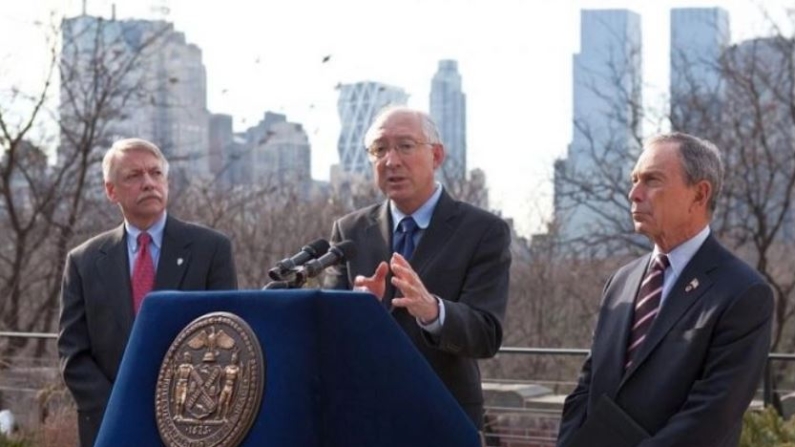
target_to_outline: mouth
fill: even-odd
[[[406,178],[401,176],[391,176],[387,177],[387,183],[390,184],[398,184],[406,181]]]

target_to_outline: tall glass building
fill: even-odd
[[[445,146],[447,157],[442,166],[440,181],[447,183],[465,181],[467,165],[466,160],[466,96],[462,90],[461,76],[458,71],[458,63],[454,60],[441,60],[432,81],[430,96],[430,114],[438,126],[441,138]]]
[[[721,8],[674,8],[670,14],[670,102],[672,129],[707,137],[709,132],[720,128],[720,115],[725,94],[725,85],[720,70],[720,59],[730,44],[729,13]]]
[[[138,136],[156,143],[170,160],[174,173],[183,172],[187,177],[209,175],[209,115],[206,94],[206,74],[200,47],[187,42],[184,34],[175,30],[171,22],[145,20],[120,20],[83,15],[65,20],[62,27],[61,84],[59,112],[63,131],[59,153],[59,163],[70,157],[69,142],[83,138],[84,116],[97,116],[99,121],[93,124],[99,133],[96,144],[104,150],[116,139]]]
[[[564,240],[573,240],[601,233],[616,233],[615,225],[627,224],[626,190],[615,185],[625,185],[631,170],[637,148],[637,137],[641,135],[642,89],[641,29],[640,15],[628,10],[581,10],[580,52],[573,56],[573,137],[565,159],[558,160],[555,166],[555,217]]]

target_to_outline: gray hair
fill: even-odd
[[[423,135],[429,144],[442,144],[440,134],[437,125],[427,113],[401,105],[390,105],[380,110],[376,116],[364,136],[364,146],[369,147],[375,139],[374,134],[380,124],[389,116],[395,113],[402,113],[414,115],[419,118],[421,122]]]
[[[716,145],[709,141],[682,132],[673,132],[652,137],[647,143],[647,147],[657,144],[673,143],[677,144],[686,184],[691,186],[705,179],[711,185],[713,190],[708,203],[709,212],[714,212],[723,185],[724,167],[721,155]]]
[[[117,158],[125,153],[133,151],[140,151],[147,152],[158,158],[161,162],[164,176],[168,177],[169,164],[162,152],[156,145],[146,140],[138,138],[129,138],[116,141],[105,154],[102,162],[103,176],[104,181],[107,182],[114,180],[115,176],[115,163]]]

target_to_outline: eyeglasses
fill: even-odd
[[[397,140],[393,145],[383,141],[377,141],[371,144],[367,149],[371,161],[377,161],[385,158],[390,149],[394,148],[397,153],[402,156],[407,156],[414,152],[418,146],[425,145],[433,145],[433,143],[425,142],[418,142],[412,139],[406,138]]]

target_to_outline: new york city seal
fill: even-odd
[[[157,383],[155,401],[157,425],[162,441],[169,447],[235,447],[244,439],[257,415],[264,392],[266,363],[265,358],[255,334],[244,320],[232,313],[218,312],[199,317],[181,331],[171,345],[162,362]]]

